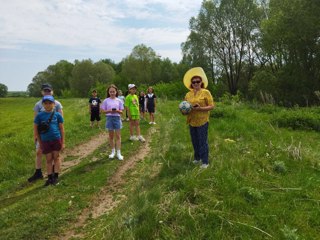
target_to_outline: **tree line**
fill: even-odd
[[[151,48],[143,44],[134,47],[131,54],[117,64],[108,58],[95,63],[91,59],[83,60],[77,60],[73,63],[62,60],[36,75],[28,87],[29,96],[39,96],[39,86],[44,82],[50,82],[54,87],[56,95],[68,97],[87,97],[89,91],[93,88],[106,88],[107,84],[114,83],[121,89],[126,89],[128,84],[162,86],[158,89],[174,89],[182,79],[185,72],[191,67],[200,66],[204,68],[210,81],[209,86],[215,97],[219,97],[228,94],[235,95],[239,94],[246,99],[267,102],[287,106],[299,105],[306,106],[319,102],[320,78],[320,20],[319,16],[320,8],[320,0],[204,0],[197,16],[192,17],[189,23],[190,33],[185,42],[181,43],[181,48],[183,56],[179,63],[173,63],[168,58],[163,59]],[[163,86],[172,86],[167,88]]]

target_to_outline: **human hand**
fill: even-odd
[[[201,108],[199,104],[198,103],[194,105],[193,104],[193,109],[197,111],[201,110],[199,109]]]

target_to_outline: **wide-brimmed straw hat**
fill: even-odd
[[[196,67],[188,70],[185,74],[183,80],[184,85],[190,90],[193,89],[189,86],[191,86],[191,79],[196,76],[200,77],[202,80],[203,85],[204,83],[204,88],[207,88],[208,84],[208,80],[206,75],[204,71],[201,67]]]

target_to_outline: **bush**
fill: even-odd
[[[274,124],[278,125],[278,127],[290,128],[296,130],[311,130],[320,131],[320,118],[318,113],[317,115],[314,111],[310,111],[306,109],[300,110],[302,109],[298,110],[294,109],[295,110],[285,110],[279,113],[273,117],[272,122]]]
[[[160,83],[154,86],[153,86],[155,93],[158,96],[156,97],[171,99],[169,100],[183,99],[188,91],[188,89],[184,86],[183,82],[177,81],[169,83]]]

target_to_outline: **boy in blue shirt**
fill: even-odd
[[[55,103],[53,96],[49,95],[43,96],[42,103],[45,111],[38,113],[34,120],[34,133],[39,141],[40,146],[42,153],[46,155],[46,164],[48,179],[45,184],[45,186],[51,185],[55,185],[58,181],[58,177],[60,169],[59,153],[64,147],[65,138],[64,133],[64,128],[63,124],[64,120],[62,116],[59,112],[54,111]],[[48,128],[42,132],[39,126],[44,124],[44,123],[48,125]],[[54,162],[54,173],[52,166]]]

